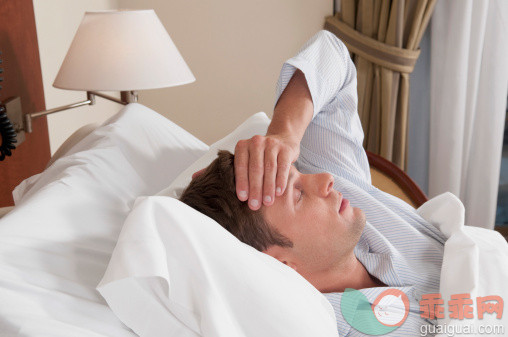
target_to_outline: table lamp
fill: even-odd
[[[48,110],[25,115],[25,131],[31,132],[31,120],[37,117],[85,105],[93,105],[97,96],[123,104],[137,101],[137,90],[142,90],[176,86],[194,82],[195,78],[162,24],[153,10],[116,10],[108,11],[86,12],[53,84],[54,87],[62,89],[87,91],[87,100]],[[98,92],[99,91],[121,91],[121,100]]]

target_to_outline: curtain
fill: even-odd
[[[500,170],[508,80],[508,0],[447,0],[438,2],[432,21],[431,34],[431,67],[429,171],[429,196],[434,196],[446,191],[450,191],[460,198],[465,206],[465,221],[467,225],[489,228],[494,228]]]
[[[405,171],[407,167],[408,133],[409,77],[419,56],[419,44],[429,22],[436,0],[341,0],[340,11],[334,15],[326,18],[325,28],[338,36],[346,45],[352,54],[357,69],[358,101],[358,110],[365,134],[364,148],[391,161]]]

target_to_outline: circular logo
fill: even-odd
[[[389,327],[400,326],[406,319],[408,315],[410,307],[409,300],[405,293],[397,289],[388,289],[384,291],[377,297],[372,305],[372,309],[377,320],[382,324]]]
[[[363,293],[354,289],[346,288],[341,298],[341,313],[345,320],[355,329],[365,334],[372,335],[383,335],[393,331],[403,324],[408,315],[410,307],[409,300],[406,294],[397,289],[389,289],[385,290],[375,299],[374,303],[370,303]]]

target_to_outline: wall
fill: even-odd
[[[295,54],[304,42],[324,26],[325,17],[332,14],[334,2],[327,0],[304,1],[300,0],[263,0],[253,1],[219,0],[210,1],[196,0],[176,1],[148,0],[143,2],[131,0],[119,0],[119,7],[124,8],[154,8],[196,78],[196,82],[182,86],[141,92],[140,101],[183,127],[209,144],[221,138],[254,113],[264,111],[271,117],[274,103],[276,82],[283,62]]]
[[[33,0],[40,54],[46,108],[48,109],[75,102],[85,100],[86,96],[85,92],[64,90],[53,88],[52,85],[77,29],[86,11],[95,10],[117,9],[118,5],[117,0],[95,0],[79,1],[57,0]],[[54,153],[62,142],[77,129],[86,124],[96,122],[100,123],[107,119],[122,107],[118,104],[98,98],[96,105],[77,108],[48,116],[48,124],[51,152]]]
[[[85,11],[120,8],[154,8],[197,79],[194,83],[183,86],[140,92],[140,102],[154,109],[185,128],[209,144],[219,139],[253,113],[263,111],[271,115],[273,108],[276,82],[282,63],[296,52],[306,39],[323,27],[324,18],[333,12],[333,3],[322,0],[312,2],[287,0],[279,1],[260,0],[256,2],[240,2],[232,0],[200,1],[195,0],[166,2],[161,0],[147,0],[141,5],[139,1],[129,0],[99,0],[77,1],[55,0],[34,0],[34,6],[38,35],[46,103],[47,109],[84,99],[84,93],[56,89],[51,86]],[[411,78],[408,174],[426,191],[428,182],[429,68],[430,35],[428,30],[421,43],[422,52]],[[83,107],[49,116],[48,120],[52,153],[73,132],[82,125],[93,122],[101,122],[119,110],[120,106],[97,97],[97,105],[90,107]],[[340,8],[340,2],[336,0],[336,8]]]
[[[213,1],[160,1],[97,0],[77,1],[55,0],[34,0],[34,5],[46,102],[47,109],[86,99],[84,92],[74,92],[53,88],[52,84],[85,11],[122,8],[139,9],[153,8],[156,12],[195,76],[196,82],[184,86],[140,92],[140,102],[164,115],[209,144],[221,138],[251,115],[262,110],[272,116],[276,82],[283,62],[294,54],[306,40],[323,27],[325,16],[333,14],[333,3],[327,0],[307,1],[299,0],[272,1],[268,0],[252,1],[219,0]],[[68,136],[82,125],[93,122],[101,122],[119,110],[119,105],[97,98],[97,104],[55,114],[48,118],[52,154]]]

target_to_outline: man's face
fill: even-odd
[[[265,219],[268,223],[293,242],[293,247],[271,246],[264,252],[288,264],[310,281],[312,275],[325,272],[350,257],[362,233],[365,223],[365,216],[362,210],[352,206],[345,200],[341,209],[342,194],[333,189],[333,176],[327,173],[315,174],[301,174],[293,165],[290,170],[287,187],[283,195],[275,198],[273,206],[263,206],[262,211]]]

